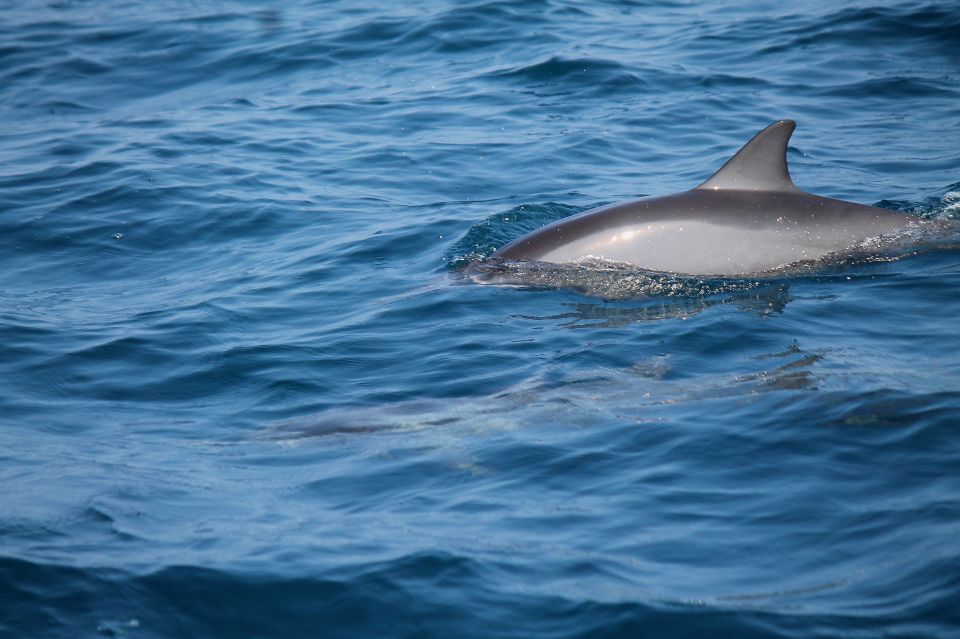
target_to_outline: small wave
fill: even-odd
[[[75,56],[59,63],[59,70],[62,72],[75,74],[81,76],[88,76],[106,74],[114,68],[111,66],[86,57]]]
[[[877,205],[909,213],[922,219],[935,220],[946,220],[951,221],[960,220],[960,182],[949,185],[942,194],[929,197],[917,203],[893,200],[883,200]]]
[[[906,41],[918,42],[952,56],[956,56],[956,34],[960,24],[956,12],[943,7],[933,6],[919,7],[915,5],[905,4],[901,6],[853,8],[845,8],[816,20],[806,21],[793,27],[789,32],[794,37],[779,39],[777,43],[761,50],[765,53],[803,50],[815,46],[831,45],[859,47],[862,42],[871,42],[875,47],[879,43],[888,42],[901,45]]]
[[[493,76],[503,78],[516,78],[535,81],[555,81],[584,74],[599,74],[603,75],[625,73],[626,69],[618,63],[603,60],[583,59],[566,59],[558,57],[552,57],[544,61],[529,65],[493,72]]]
[[[552,57],[546,60],[530,65],[504,69],[488,74],[489,78],[511,82],[517,82],[535,88],[557,87],[562,89],[585,88],[608,95],[622,91],[634,93],[645,90],[646,81],[626,67],[616,62],[599,59],[568,59],[557,57]]]
[[[960,214],[960,191],[950,191],[943,196],[943,200],[946,205],[944,211],[950,219],[956,219]]]
[[[904,76],[898,77],[874,78],[854,83],[843,83],[827,86],[815,91],[816,95],[827,97],[853,97],[862,99],[866,97],[877,99],[932,97],[957,97],[957,91],[953,85],[927,78]]]
[[[446,257],[448,268],[461,269],[471,263],[486,258],[498,248],[514,238],[536,229],[548,223],[580,212],[586,208],[553,202],[540,204],[526,204],[517,206],[501,213],[495,214],[471,226],[467,234],[453,245],[448,251]]]

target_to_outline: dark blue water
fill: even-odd
[[[754,133],[780,117],[799,121],[788,155],[796,184],[810,191],[949,222],[960,215],[960,9],[942,2],[448,2],[390,3],[95,2],[59,1],[0,4],[0,637],[955,637],[960,629],[960,250],[957,243],[919,243],[904,254],[760,280],[662,280],[638,294],[598,296],[567,288],[477,286],[462,275],[463,266],[531,228],[601,203],[684,190],[701,182]]]

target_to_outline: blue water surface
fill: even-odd
[[[0,7],[0,533],[0,637],[956,637],[960,629],[960,387],[960,242],[922,242],[896,255],[755,280],[666,278],[622,296],[564,288],[480,286],[464,275],[464,266],[528,230],[598,204],[688,189],[703,181],[755,132],[781,117],[799,122],[788,153],[795,182],[807,190],[946,223],[960,216],[960,7],[943,1],[631,2],[565,0],[263,3],[209,0],[1,2]]]

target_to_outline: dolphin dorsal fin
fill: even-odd
[[[791,120],[782,120],[772,124],[758,133],[748,142],[712,176],[696,189],[717,190],[788,191],[799,191],[790,178],[786,158],[787,144],[797,124]]]

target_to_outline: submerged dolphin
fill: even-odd
[[[734,275],[767,271],[863,245],[866,241],[895,234],[907,226],[907,218],[887,210],[814,195],[798,189],[789,176],[786,157],[787,143],[796,126],[794,121],[782,119],[757,134],[703,184],[687,192],[608,205],[559,220],[508,243],[490,257],[509,261],[526,260],[563,264],[595,259],[625,263],[645,270],[692,275]]]

